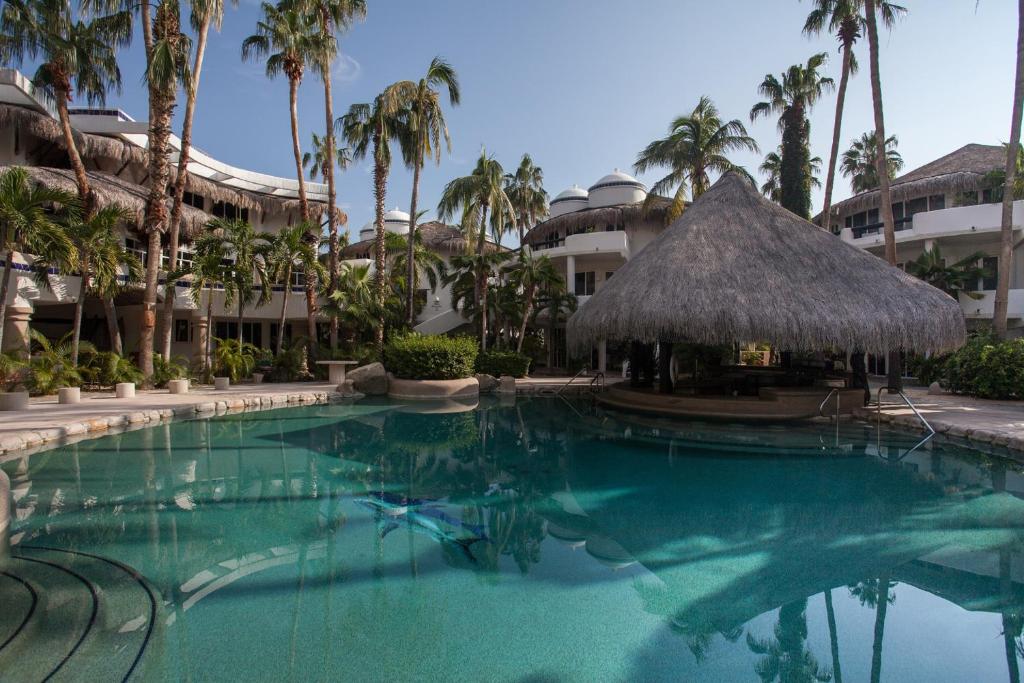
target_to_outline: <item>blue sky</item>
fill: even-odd
[[[386,85],[397,80],[418,78],[434,55],[442,55],[458,69],[463,89],[463,105],[447,113],[453,140],[453,154],[423,173],[421,200],[432,212],[445,182],[470,171],[482,145],[510,170],[526,151],[544,168],[547,189],[552,196],[576,182],[585,187],[616,167],[629,171],[637,152],[649,141],[664,134],[671,117],[690,110],[702,94],[711,96],[725,117],[742,119],[765,153],[779,144],[775,121],[748,122],[750,107],[759,99],[755,88],[767,72],[777,73],[819,51],[830,52],[827,72],[838,80],[840,62],[833,37],[808,40],[800,32],[810,4],[809,0],[723,0],[713,3],[673,0],[518,0],[514,2],[467,0],[368,0],[369,16],[343,37],[335,82],[335,110],[340,116],[352,102],[367,102]],[[898,135],[907,170],[970,142],[998,143],[1008,138],[1016,27],[1015,3],[1004,0],[905,0],[909,13],[890,33],[883,32],[881,60],[887,131]],[[293,175],[285,79],[267,81],[259,64],[241,62],[239,44],[253,29],[260,10],[254,0],[246,0],[227,12],[222,33],[212,36],[202,77],[194,139],[197,146],[229,164],[280,175]],[[373,217],[370,164],[361,161],[339,177],[339,198],[354,231]],[[860,47],[863,70],[849,84],[843,143],[873,127],[865,41]],[[146,110],[139,39],[121,58],[125,89],[109,101],[141,120]],[[324,127],[322,87],[311,73],[301,87],[299,109],[302,144]],[[827,160],[835,101],[831,94],[812,111],[812,152]],[[392,171],[386,206],[407,208],[412,174],[399,166]],[[757,155],[736,154],[735,161],[754,171],[761,161]],[[850,195],[846,179],[838,180],[837,199]],[[814,206],[820,209],[821,192],[815,193]],[[650,184],[658,176],[641,177]]]

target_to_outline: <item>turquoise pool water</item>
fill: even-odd
[[[914,450],[916,436],[857,424],[778,427],[685,423],[627,416],[557,399],[520,400],[451,414],[395,403],[293,408],[172,424],[90,441],[2,464],[14,484],[16,503],[13,558],[0,572],[0,680],[39,680],[49,674],[72,680],[395,680],[1017,681],[1024,620],[1024,476],[1008,464],[943,444]]]

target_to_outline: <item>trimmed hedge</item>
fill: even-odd
[[[478,372],[498,377],[505,375],[519,378],[527,376],[531,362],[531,358],[525,354],[512,351],[485,351],[478,356],[477,365]]]
[[[426,336],[413,333],[407,335],[395,336],[389,341],[384,350],[385,366],[396,378],[419,380],[443,380],[468,378],[473,376],[478,353],[476,341],[469,337]]]

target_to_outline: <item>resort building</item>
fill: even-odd
[[[297,181],[233,167],[192,146],[184,205],[180,262],[187,265],[191,257],[188,240],[201,232],[214,217],[249,220],[257,231],[271,235],[300,219]],[[71,109],[71,121],[93,190],[102,205],[119,204],[135,218],[122,228],[125,245],[145,262],[148,257],[145,236],[139,232],[148,193],[147,156],[148,125],[116,109]],[[73,192],[77,188],[53,103],[17,70],[0,69],[0,169],[22,165],[37,183]],[[74,304],[80,291],[80,277],[49,274],[49,288],[39,286],[30,270],[32,256],[16,252],[11,256],[16,272],[9,294],[4,349],[25,347],[29,325],[53,339],[70,331]],[[199,356],[209,332],[220,338],[236,336],[238,329],[237,308],[225,306],[223,290],[213,291],[213,320],[206,320],[206,303],[198,310],[189,293],[187,281],[176,283],[172,354],[190,358]],[[241,323],[243,339],[268,349],[274,341],[286,286],[275,287],[270,302],[259,307],[249,306]],[[114,304],[126,354],[136,353],[142,312],[140,289],[120,294]],[[81,335],[102,349],[110,347],[102,302],[88,301],[85,308]],[[295,273],[287,306],[288,329],[304,330],[306,313],[302,273]],[[312,215],[325,222],[327,189],[323,184],[307,182],[305,186]],[[176,169],[180,140],[172,135],[172,181]],[[339,223],[343,225],[347,218],[339,212]],[[166,238],[162,261],[167,261]]]
[[[992,145],[969,144],[894,179],[891,185],[898,265],[902,268],[919,257],[924,251],[939,247],[945,262],[952,264],[980,251],[979,264],[989,272],[976,283],[977,299],[960,294],[960,303],[969,324],[991,323],[996,286],[1001,224],[1001,197],[986,179],[987,174],[1005,166],[1005,147]],[[846,242],[880,256],[884,255],[884,233],[879,210],[879,190],[874,190],[858,194],[833,206],[830,229]],[[1015,247],[1010,278],[1008,314],[1010,330],[1018,335],[1024,332],[1024,252]],[[1024,235],[1024,201],[1015,201],[1013,214],[1014,242],[1018,248]]]
[[[640,251],[665,229],[665,217],[670,201],[659,196],[648,200],[647,188],[638,180],[616,169],[585,189],[575,185],[552,198],[548,217],[533,227],[524,237],[524,245],[533,255],[547,255],[564,276],[569,291],[576,295],[579,305],[583,305],[592,295],[599,291],[620,267]],[[626,348],[608,347],[603,341],[591,350],[590,366],[603,372],[609,369],[619,369],[628,354]],[[566,367],[565,322],[561,321],[554,326],[553,353],[553,367]],[[543,313],[538,324],[547,328]]]

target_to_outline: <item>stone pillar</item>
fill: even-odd
[[[209,319],[205,316],[200,316],[194,319],[194,323],[195,327],[193,336],[194,352],[194,357],[201,362],[203,361],[206,348],[207,335],[209,334]]]
[[[607,344],[606,340],[600,340],[597,345],[598,353],[598,365],[597,370],[602,373],[605,373],[607,369]]]
[[[571,255],[566,257],[566,284],[567,292],[571,294],[575,294],[575,257]]]
[[[4,326],[2,352],[14,350],[28,353],[30,345],[29,324],[33,310],[32,306],[8,306],[6,310],[6,317]]]

